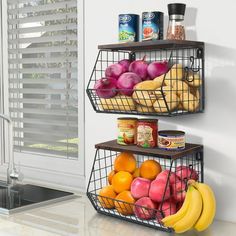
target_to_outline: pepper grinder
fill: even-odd
[[[185,32],[184,21],[184,17],[186,6],[185,4],[179,3],[168,4],[168,6],[169,22],[167,32],[167,37],[165,37],[169,40],[185,40]]]

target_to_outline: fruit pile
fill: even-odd
[[[140,112],[144,112],[151,113],[156,112],[160,113],[177,110],[184,110],[194,112],[199,108],[200,94],[199,88],[202,83],[199,72],[185,73],[183,65],[179,64],[170,65],[165,61],[155,61],[148,64],[144,58],[141,60],[130,61],[126,59],[120,61],[107,67],[105,71],[105,77],[97,80],[94,86],[97,96],[101,98],[99,104],[102,110],[112,110],[127,111],[136,110]]]
[[[206,213],[209,217],[207,213],[212,205],[208,205],[208,199],[213,205],[213,200],[207,194],[206,185],[195,182],[199,177],[197,171],[191,168],[184,166],[177,166],[174,173],[168,170],[162,170],[160,163],[154,160],[145,160],[137,168],[137,162],[133,153],[123,152],[114,159],[114,169],[108,175],[108,181],[109,185],[102,188],[99,192],[98,201],[103,208],[110,209],[115,208],[118,213],[122,215],[133,215],[142,220],[154,220],[158,223],[170,227],[174,228],[176,232],[183,232],[193,227],[199,230],[204,230],[206,225]],[[207,217],[209,226],[213,218]],[[188,181],[189,187],[186,194],[186,187]],[[197,198],[196,190],[201,196]],[[200,223],[195,225],[196,221]],[[202,212],[202,205],[204,207]]]

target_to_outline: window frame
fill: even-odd
[[[14,152],[16,165],[24,175],[27,182],[41,183],[51,185],[59,186],[61,188],[67,188],[83,191],[85,190],[85,142],[84,144],[85,136],[85,129],[84,131],[85,123],[85,111],[84,97],[85,93],[84,72],[84,9],[84,0],[77,0],[77,8],[82,10],[77,12],[77,17],[79,24],[77,25],[78,39],[78,60],[77,64],[78,68],[78,92],[79,96],[78,103],[78,130],[79,146],[78,159],[66,159],[49,156],[45,156],[45,154]],[[1,21],[2,37],[0,38],[2,46],[2,58],[8,58],[8,35],[7,28],[8,30],[7,19],[7,1],[1,0],[1,9],[2,17]],[[8,77],[8,60],[2,60],[2,67],[3,69],[1,77],[2,78],[1,84],[3,84],[4,101],[3,108],[0,108],[0,111],[4,111],[5,114],[9,114],[9,95],[8,90],[9,86]],[[8,165],[7,156],[8,156],[7,149],[2,146],[0,150],[4,150],[5,155],[0,158],[0,171],[6,178],[6,170]],[[7,143],[8,137],[7,132],[5,132],[4,139],[5,143]],[[5,177],[0,174],[0,178]],[[6,126],[4,130],[6,131]]]

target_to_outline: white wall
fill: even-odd
[[[194,40],[204,41],[206,45],[206,109],[205,113],[196,115],[173,118],[162,118],[160,122],[160,128],[174,128],[186,131],[189,142],[203,143],[205,148],[205,181],[212,186],[215,192],[217,200],[217,218],[230,221],[236,222],[236,202],[234,199],[236,196],[236,162],[235,149],[236,145],[235,141],[236,127],[235,123],[236,119],[236,43],[235,30],[232,21],[235,14],[236,2],[232,0],[224,2],[200,0],[182,0],[189,8],[186,12],[187,38]],[[157,10],[164,11],[167,15],[167,3],[177,1],[155,0],[141,0],[137,1],[131,0],[102,0],[98,1],[90,0],[85,0],[85,79],[87,84],[97,53],[97,45],[102,44],[116,42],[118,33],[117,20],[119,13],[136,13],[140,14],[144,11],[153,11]],[[86,99],[86,166],[87,180],[89,175],[90,170],[95,153],[94,144],[116,138],[116,116],[107,114],[96,114],[93,110],[87,98]]]

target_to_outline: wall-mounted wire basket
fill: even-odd
[[[204,43],[191,41],[175,41],[163,40],[155,42],[143,42],[120,44],[102,45],[98,47],[99,51],[87,89],[87,94],[93,107],[96,112],[109,113],[143,115],[156,116],[173,116],[203,112],[204,110]],[[169,68],[168,72],[152,80],[159,82],[155,88],[148,86],[141,89],[137,85],[130,93],[130,89],[114,89],[114,97],[105,98],[99,97],[94,88],[96,82],[100,79],[105,77],[105,71],[107,67],[124,59],[128,59],[132,61],[145,58],[148,63],[155,61],[161,62],[166,61]]]
[[[90,201],[97,212],[110,216],[146,226],[164,231],[173,231],[173,229],[165,227],[161,222],[163,216],[163,212],[170,211],[173,205],[164,203],[166,201],[167,187],[170,183],[170,176],[168,176],[162,200],[158,203],[159,205],[156,209],[152,209],[145,207],[138,206],[134,203],[130,203],[112,198],[99,196],[99,193],[102,188],[109,185],[108,176],[110,172],[114,169],[114,159],[122,152],[130,152],[134,154],[137,162],[138,167],[146,160],[156,160],[161,164],[162,170],[168,170],[175,173],[179,171],[178,166],[189,167],[192,171],[189,178],[192,178],[193,171],[198,177],[198,181],[203,182],[203,146],[194,144],[186,144],[186,148],[181,151],[164,151],[157,148],[152,149],[148,148],[143,148],[135,146],[126,146],[118,145],[115,140],[95,145],[96,149],[96,153],[87,190],[87,195]],[[139,217],[133,213],[127,214],[122,214],[117,208],[117,207],[126,212],[132,212],[133,207],[139,207],[139,209],[143,215],[148,214],[149,217],[143,217],[148,219],[144,219]],[[172,189],[180,187],[180,188],[185,187],[188,180],[187,178],[183,181],[184,185],[178,186],[178,180],[174,179],[174,185],[172,182]],[[111,201],[117,203],[115,208],[109,205]],[[174,194],[171,190],[171,194],[168,199],[173,199]],[[151,213],[153,217],[150,217]]]

